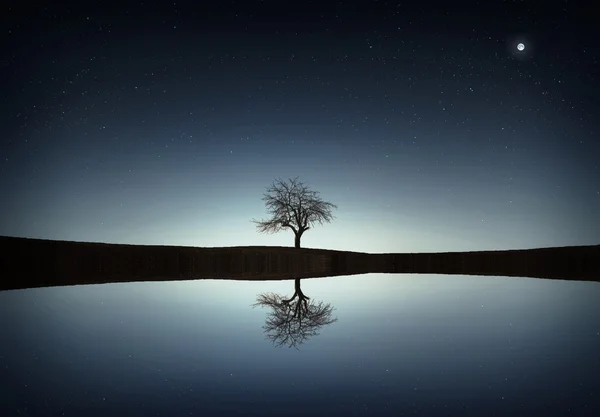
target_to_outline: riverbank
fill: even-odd
[[[39,287],[123,282],[204,279],[273,280],[373,273],[450,274],[507,276],[592,281],[600,281],[600,245],[500,251],[377,254],[304,248],[260,246],[211,248],[112,244],[20,238],[0,236],[0,290],[34,288]]]

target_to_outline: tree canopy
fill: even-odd
[[[267,189],[262,199],[271,218],[264,220],[252,220],[257,226],[258,231],[262,233],[275,233],[288,228],[294,232],[295,238],[295,247],[300,248],[300,238],[305,231],[318,224],[330,223],[334,218],[331,209],[337,209],[337,206],[322,199],[317,191],[312,190],[297,177],[289,180],[276,179]]]

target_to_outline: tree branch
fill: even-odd
[[[278,178],[268,187],[262,199],[270,216],[267,220],[252,220],[260,233],[275,233],[287,228],[292,229],[296,235],[310,229],[317,223],[322,225],[335,219],[331,211],[338,206],[321,199],[318,192],[312,190],[297,177],[286,181]]]

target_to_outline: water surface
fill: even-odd
[[[189,415],[274,416],[291,415],[410,416],[493,415],[500,416],[563,415],[600,416],[600,283],[518,278],[465,276],[369,274],[356,276],[303,279],[300,287],[309,300],[332,306],[332,321],[296,347],[276,347],[262,329],[271,309],[253,305],[260,294],[273,293],[290,298],[294,293],[294,280],[252,282],[214,280],[113,284],[33,289],[0,292],[0,390],[0,416],[160,416]]]

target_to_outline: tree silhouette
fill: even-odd
[[[273,293],[262,293],[257,296],[257,301],[252,307],[260,306],[272,308],[267,317],[263,329],[266,336],[275,346],[286,346],[296,348],[310,337],[318,335],[319,329],[323,326],[336,322],[337,318],[331,318],[334,309],[331,305],[313,301],[303,293],[300,287],[300,278],[295,278],[295,293],[289,300],[280,295]]]
[[[296,178],[285,181],[278,179],[271,184],[262,198],[271,217],[270,219],[258,221],[253,219],[252,221],[257,224],[258,231],[262,233],[273,233],[278,232],[289,227],[295,234],[295,247],[300,249],[300,241],[302,234],[317,223],[329,222],[333,219],[332,210],[338,206],[320,199],[318,192],[311,189]]]

